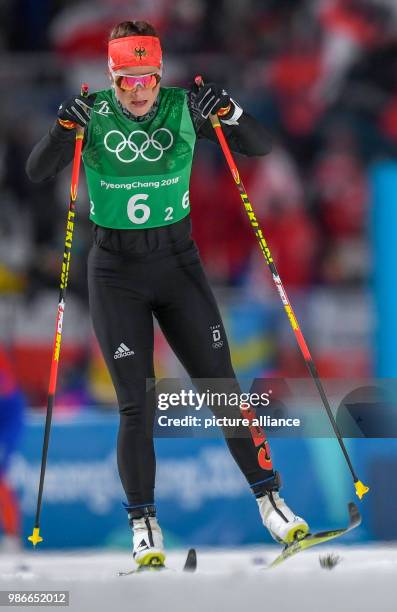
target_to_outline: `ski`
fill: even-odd
[[[195,572],[197,568],[197,554],[195,549],[191,548],[188,552],[187,556],[183,569],[183,571],[188,572]]]
[[[285,547],[283,551],[265,569],[270,569],[279,565],[291,557],[307,549],[344,535],[360,525],[361,521],[361,515],[356,505],[352,502],[348,503],[349,523],[347,527],[338,529],[319,532],[313,534],[309,534],[305,537]]]
[[[348,526],[340,529],[323,531],[312,534],[309,534],[305,537],[285,547],[283,550],[265,569],[270,569],[278,566],[291,557],[309,548],[313,547],[344,535],[359,526],[361,522],[361,515],[356,505],[352,502],[348,503],[349,522]],[[161,564],[152,564],[154,565],[140,567],[127,571],[122,571],[118,572],[118,576],[124,576],[149,572],[161,572],[164,570],[178,571]],[[195,549],[191,548],[188,552],[183,568],[179,571],[185,572],[195,572],[197,568],[197,554]]]
[[[124,576],[142,573],[153,572],[160,572],[166,570],[178,571],[170,568],[163,564],[156,563],[146,566],[141,566],[128,571],[122,571],[118,572],[118,576]],[[181,571],[186,572],[194,572],[197,567],[197,554],[195,549],[191,548],[188,552],[184,565]]]

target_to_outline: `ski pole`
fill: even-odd
[[[218,116],[210,114],[209,116],[214,129],[239,193],[252,228],[258,241],[263,255],[272,275],[273,279],[299,346],[311,376],[317,388],[323,404],[352,476],[357,496],[361,499],[370,489],[358,479],[333,414],[327,397],[316,367],[288,297],[278,273],[267,242],[260,227],[240,176],[235,162],[223,132]],[[200,87],[203,83],[202,76],[197,76],[194,82]]]
[[[59,301],[57,310],[53,350],[48,391],[47,406],[42,454],[40,476],[35,521],[32,535],[27,538],[35,546],[44,539],[40,535],[40,519],[44,482],[54,402],[56,387],[62,335],[62,329],[65,305],[65,298],[67,285],[75,220],[75,203],[77,195],[82,146],[84,135],[84,128],[77,124],[76,129],[75,146],[72,171],[69,206],[67,217],[64,250],[61,271]],[[88,96],[88,84],[82,84],[81,95]]]

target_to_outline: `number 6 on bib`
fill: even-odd
[[[147,204],[139,203],[138,204],[138,200],[147,200],[149,196],[146,194],[137,194],[128,199],[127,211],[128,217],[133,223],[138,224],[143,224],[147,222],[150,216],[151,211],[149,206]],[[137,216],[137,212],[142,213]]]

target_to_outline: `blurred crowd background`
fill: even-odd
[[[127,19],[149,20],[160,32],[165,56],[164,84],[189,87],[197,73],[224,86],[239,103],[268,127],[274,138],[273,152],[265,158],[236,157],[247,190],[322,376],[366,377],[373,374],[374,311],[372,290],[373,260],[370,237],[371,169],[374,164],[397,157],[397,2],[391,0],[126,0],[3,0],[0,4],[0,202],[0,342],[16,385],[23,391],[28,406],[45,409],[70,179],[70,168],[46,183],[30,184],[24,166],[32,147],[53,123],[59,104],[87,81],[91,91],[107,87],[106,54],[108,33],[115,23]],[[194,236],[223,312],[236,368],[240,376],[305,376],[305,367],[233,183],[219,150],[212,143],[198,142],[191,184],[191,195]],[[86,406],[114,406],[114,394],[91,329],[87,306],[86,259],[91,241],[87,194],[82,177],[67,299],[56,410],[79,411]],[[173,376],[181,371],[160,333],[156,334],[156,368],[159,376]]]

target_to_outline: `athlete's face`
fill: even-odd
[[[116,97],[124,107],[136,116],[143,116],[151,109],[158,95],[160,88],[160,82],[153,88],[149,87],[145,88],[140,85],[133,91],[129,91],[124,89],[118,85],[122,85],[122,80],[115,75],[111,77],[114,86]],[[128,67],[118,71],[118,73],[125,75],[138,76],[153,73],[160,73],[157,67],[143,66],[141,67]]]

